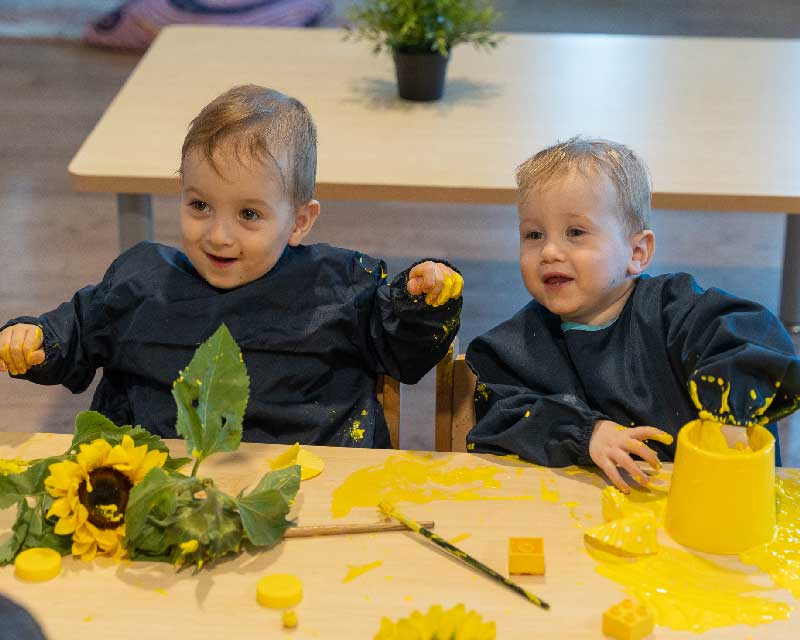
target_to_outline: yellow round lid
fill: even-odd
[[[25,580],[32,581],[44,581],[49,580],[59,575],[62,565],[61,555],[53,549],[39,547],[25,550],[18,555],[15,560],[15,572],[17,576]]]
[[[289,608],[298,604],[302,599],[302,584],[300,580],[297,576],[290,574],[272,574],[266,576],[259,581],[257,587],[257,601],[264,606],[274,608]]]

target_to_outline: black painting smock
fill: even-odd
[[[608,326],[593,331],[563,327],[560,319],[534,300],[513,317],[470,343],[466,360],[479,379],[475,396],[477,424],[468,435],[468,445],[474,452],[511,453],[543,465],[591,464],[588,445],[596,421],[604,418],[625,426],[654,426],[676,436],[681,427],[699,416],[690,391],[694,381],[701,406],[717,419],[732,424],[769,423],[800,407],[800,365],[789,336],[775,316],[758,304],[734,297],[718,289],[702,290],[688,273],[639,278],[619,317]],[[657,451],[662,460],[673,460],[675,446],[649,440],[647,444]]]
[[[154,243],[141,243],[117,257],[99,284],[81,289],[72,300],[37,318],[20,317],[7,324],[27,322],[43,327],[46,361],[20,377],[42,384],[61,384],[77,394],[87,388],[99,367],[104,370],[91,406],[116,423],[140,425],[163,437],[175,437],[176,407],[171,392],[172,383],[192,357],[196,348],[224,322],[241,348],[250,379],[250,396],[244,419],[243,441],[382,447],[390,446],[386,423],[375,393],[376,373],[384,373],[410,384],[416,382],[443,357],[458,328],[462,298],[435,308],[407,294],[407,270],[387,285],[384,263],[357,252],[320,245],[287,247],[274,267],[261,278],[235,289],[221,291],[204,280],[181,251]]]

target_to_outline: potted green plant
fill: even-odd
[[[488,0],[362,0],[349,11],[348,39],[372,41],[375,54],[387,49],[393,53],[397,75],[399,97],[411,100],[424,101],[436,100],[442,96],[447,64],[452,47],[462,43],[470,43],[479,48],[494,48],[500,40],[493,30],[500,16]]]

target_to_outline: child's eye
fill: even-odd
[[[580,228],[572,227],[567,230],[566,236],[571,237],[577,237],[585,234],[585,230],[584,230]]]
[[[206,202],[198,200],[191,201],[189,206],[194,209],[198,211],[204,212],[208,212],[210,206]]]
[[[261,215],[257,212],[251,209],[245,209],[240,212],[241,218],[246,221],[254,221],[260,219]]]
[[[543,233],[539,231],[528,231],[524,234],[525,239],[532,240],[539,240],[543,238]]]

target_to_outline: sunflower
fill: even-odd
[[[408,618],[402,618],[395,623],[384,617],[381,622],[381,626],[373,640],[495,640],[496,636],[495,622],[484,622],[480,614],[471,610],[467,610],[463,604],[459,604],[446,611],[438,605],[433,606],[424,614],[418,611],[413,611]]]
[[[96,439],[92,443],[80,445],[80,451],[73,459],[49,465],[50,474],[45,480],[45,488],[55,499],[47,514],[58,518],[54,532],[61,535],[72,535],[72,554],[90,562],[98,553],[119,559],[126,553],[120,542],[125,533],[124,516],[131,488],[139,483],[152,468],[164,466],[168,453],[149,449],[146,444],[136,447],[132,438],[125,434],[120,444],[113,446],[103,439]]]

